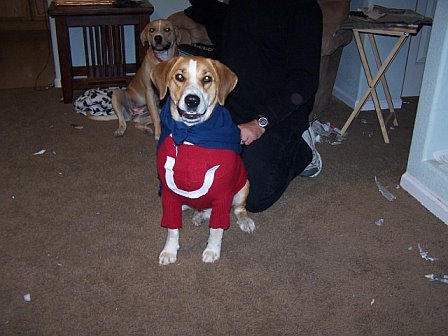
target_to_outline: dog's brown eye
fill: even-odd
[[[203,84],[206,84],[212,82],[212,77],[208,76],[204,76],[202,80]]]
[[[170,32],[172,30],[169,28],[164,28],[165,33],[166,32]]]
[[[185,78],[182,74],[176,74],[175,77],[176,80],[180,82],[182,82],[186,79]]]
[[[155,28],[149,28],[149,32],[153,33],[155,30]]]

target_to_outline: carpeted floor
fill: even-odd
[[[61,90],[1,89],[0,170],[0,335],[406,335],[446,335],[448,331],[448,285],[427,281],[425,274],[448,274],[448,227],[397,186],[406,167],[417,101],[411,101],[398,111],[400,127],[390,131],[391,145],[384,144],[373,112],[363,112],[350,128],[348,137],[341,145],[319,144],[318,148],[324,160],[324,169],[317,178],[296,178],[276,205],[262,213],[252,215],[258,228],[253,235],[244,234],[234,225],[225,233],[221,260],[214,264],[203,264],[200,257],[208,235],[207,227],[193,227],[190,213],[185,214],[178,263],[164,267],[158,266],[158,255],[164,243],[165,231],[159,226],[161,208],[155,171],[155,141],[132,126],[121,140],[112,137],[118,122],[95,122],[73,113],[71,106],[60,103]],[[335,100],[332,107],[321,119],[341,127],[350,112],[348,107]],[[380,194],[374,180],[375,176],[398,198],[390,203]],[[419,253],[418,244],[433,257],[440,258],[434,262],[424,260]],[[47,151],[41,155],[32,155],[43,149]],[[374,223],[383,218],[383,227]],[[71,124],[85,126],[80,131]],[[23,300],[30,293],[30,302]]]

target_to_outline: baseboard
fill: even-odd
[[[56,88],[60,88],[62,87],[61,83],[61,79],[59,78],[55,78],[54,81],[54,85]]]
[[[401,187],[422,204],[426,208],[446,224],[448,225],[448,203],[444,200],[439,197],[430,190],[417,179],[413,176],[408,173],[402,175],[400,183]]]
[[[360,100],[355,100],[345,92],[341,89],[335,86],[333,90],[333,95],[347,105],[354,109]],[[365,103],[361,110],[362,111],[374,111],[375,109],[373,102],[370,97]],[[400,109],[403,102],[401,98],[396,98],[392,100],[394,109]],[[381,109],[388,109],[387,99],[379,100]]]
[[[371,111],[375,110],[375,108],[372,100],[367,100],[362,109],[362,111]],[[402,106],[402,99],[400,98],[395,98],[397,99],[392,99],[392,102],[394,109],[400,109]],[[380,100],[380,106],[382,110],[384,109],[388,109],[389,107],[387,101],[388,100]],[[358,102],[359,101],[356,101],[356,105]]]

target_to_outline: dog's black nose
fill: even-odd
[[[161,43],[163,39],[161,35],[156,35],[154,38],[154,40],[155,42],[160,44]]]
[[[190,94],[186,96],[184,100],[185,100],[185,104],[190,108],[197,108],[200,103],[200,98],[196,95],[194,95]]]

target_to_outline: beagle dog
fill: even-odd
[[[155,65],[172,58],[178,54],[177,45],[180,40],[180,34],[177,28],[168,20],[163,19],[150,22],[140,34],[141,43],[145,45],[146,41],[149,45],[149,49],[140,67],[128,86],[126,90],[114,90],[112,96],[112,106],[119,123],[118,127],[114,134],[117,138],[123,136],[127,127],[127,121],[133,120],[136,124],[136,128],[140,129],[146,132],[153,133],[157,140],[160,136],[160,120],[159,116],[160,108],[160,102],[150,79],[150,72]],[[147,124],[153,123],[154,131]]]
[[[160,99],[165,98],[169,91],[169,96],[161,112],[162,133],[158,144],[157,159],[157,167],[162,186],[162,199],[163,213],[161,226],[167,228],[166,242],[159,256],[159,265],[176,263],[179,246],[179,230],[182,226],[182,210],[185,206],[194,209],[193,222],[196,226],[208,220],[210,229],[207,245],[202,254],[202,260],[206,263],[214,262],[220,258],[222,240],[224,231],[230,227],[230,212],[232,207],[241,230],[250,233],[255,230],[255,224],[248,215],[245,206],[249,188],[246,171],[239,154],[241,150],[240,137],[240,130],[232,121],[229,111],[223,107],[227,95],[233,90],[237,83],[237,75],[219,61],[201,57],[177,57],[155,66],[151,73],[151,79],[160,93]]]

